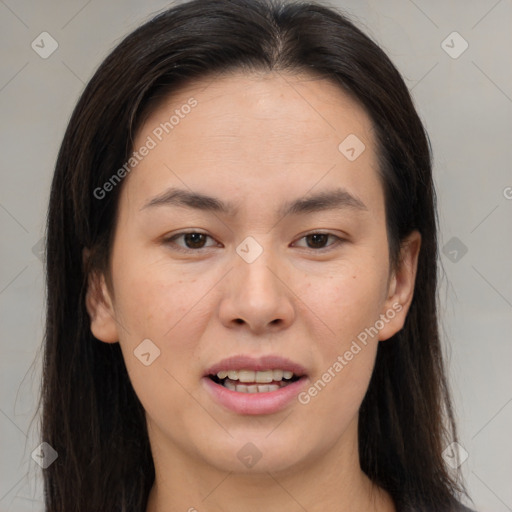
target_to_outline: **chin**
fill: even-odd
[[[308,457],[308,453],[300,443],[300,439],[293,439],[289,436],[278,436],[267,431],[257,436],[240,435],[229,439],[229,443],[219,442],[216,449],[212,451],[211,445],[204,447],[207,453],[203,452],[203,457],[207,463],[223,471],[244,474],[259,474],[289,472],[300,467]],[[271,439],[273,434],[275,438]]]

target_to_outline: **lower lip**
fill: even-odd
[[[202,380],[207,390],[215,401],[219,403],[226,408],[239,414],[254,415],[262,415],[275,413],[287,407],[297,396],[306,383],[307,377],[303,376],[298,380],[283,387],[275,391],[256,393],[248,393],[232,391],[217,383],[208,377],[203,377]]]

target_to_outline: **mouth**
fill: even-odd
[[[232,412],[245,415],[260,415],[276,413],[286,408],[292,404],[301,390],[308,384],[309,380],[304,367],[286,358],[270,355],[257,358],[241,355],[228,358],[221,361],[208,369],[203,376],[202,382],[206,391],[215,403]]]
[[[240,370],[222,370],[214,374],[207,375],[213,382],[222,386],[232,391],[240,393],[263,393],[274,392],[295,382],[302,377],[289,370],[275,369],[271,369],[260,371],[242,369]]]

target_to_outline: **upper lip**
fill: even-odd
[[[292,371],[297,376],[301,376],[306,375],[306,371],[303,366],[284,357],[276,355],[266,355],[258,357],[254,357],[246,355],[235,355],[222,360],[208,368],[205,375],[214,375],[221,371],[234,370],[244,370],[263,371],[273,369],[278,369]]]

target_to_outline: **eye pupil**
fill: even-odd
[[[188,233],[184,235],[185,241],[187,245],[189,248],[201,248],[202,246],[200,237],[205,237],[205,235],[201,233]],[[192,245],[192,247],[190,247],[190,242]],[[196,243],[200,245],[197,247]],[[202,241],[204,244],[204,239]]]
[[[326,242],[329,235],[327,234],[322,234],[317,233],[317,234],[308,235],[307,239],[308,238],[314,240],[313,245],[316,249],[316,246],[318,242],[322,245]],[[310,245],[311,247],[311,244],[307,244]]]

